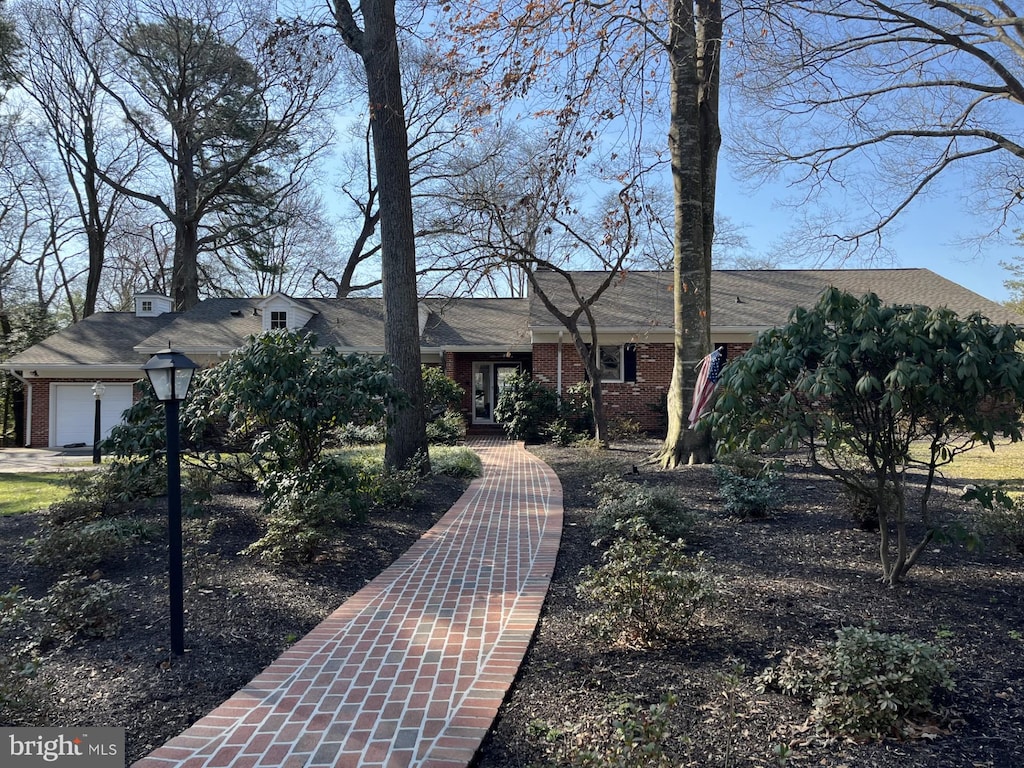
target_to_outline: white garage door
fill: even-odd
[[[57,447],[78,444],[92,445],[94,440],[95,402],[91,384],[52,384],[51,411],[52,424],[51,435],[51,447]],[[122,422],[122,412],[132,405],[132,384],[107,384],[101,403],[101,434],[103,438],[107,437],[114,426]]]

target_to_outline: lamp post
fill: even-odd
[[[185,399],[194,372],[199,366],[187,357],[168,348],[154,355],[143,367],[159,399],[165,403],[167,447],[169,554],[168,562],[169,576],[171,643],[171,651],[178,656],[184,653],[184,614],[182,549],[179,405]]]
[[[94,436],[92,464],[100,464],[101,460],[100,455],[101,429],[101,403],[103,395],[105,391],[105,386],[102,381],[96,381],[92,387],[92,391],[94,395],[95,401]]]

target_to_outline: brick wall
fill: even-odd
[[[32,379],[31,384],[31,411],[27,420],[30,425],[29,432],[30,447],[47,447],[49,443],[49,421],[50,399],[49,386],[52,380],[40,379]]]
[[[637,364],[635,382],[607,382],[602,385],[605,413],[610,420],[628,419],[638,422],[645,431],[652,432],[663,431],[665,427],[664,404],[671,380],[674,347],[669,343],[639,343],[635,345]],[[534,376],[554,389],[558,380],[558,344],[534,344],[533,361]],[[562,344],[562,392],[585,379],[583,364],[572,344]]]

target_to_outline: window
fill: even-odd
[[[623,381],[623,346],[613,346],[599,345],[598,364],[600,371],[601,381],[618,382]]]
[[[287,329],[288,326],[287,321],[287,311],[271,311],[270,316],[270,330]]]
[[[149,313],[153,311],[153,304],[152,300],[141,300],[141,311],[145,313]]]

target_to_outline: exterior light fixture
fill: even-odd
[[[171,649],[175,655],[184,654],[184,614],[181,497],[179,405],[186,397],[194,372],[199,366],[187,357],[170,349],[166,349],[153,356],[143,367],[159,399],[165,403],[167,448],[169,554],[168,558],[170,607]]]

